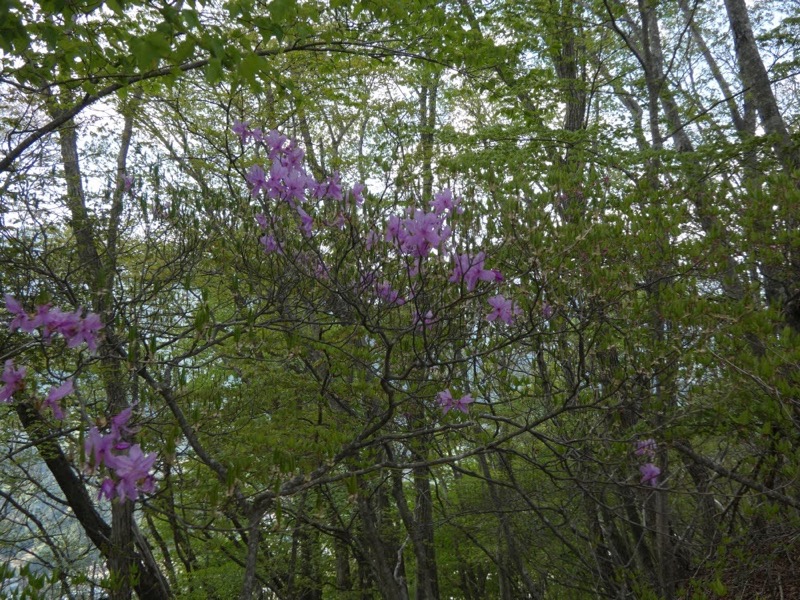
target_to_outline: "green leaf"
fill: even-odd
[[[273,21],[277,23],[285,23],[296,13],[297,5],[297,0],[273,0],[267,7]]]
[[[206,80],[212,85],[221,81],[223,74],[222,60],[218,58],[212,58],[206,67],[205,72]]]
[[[249,54],[242,59],[238,66],[238,72],[245,80],[251,83],[255,83],[256,79],[256,75],[261,73],[266,68],[266,61],[261,57],[255,54]]]

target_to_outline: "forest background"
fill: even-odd
[[[104,323],[97,349],[16,327],[0,330],[0,358],[5,365],[0,412],[0,532],[4,597],[59,598],[504,599],[531,598],[800,598],[800,216],[798,126],[800,4],[795,0],[338,0],[331,2],[284,0],[5,0],[0,6],[0,293],[7,296],[7,322],[57,308]],[[131,500],[110,493],[91,458],[91,439],[110,428],[125,440],[115,453],[140,447],[156,461]],[[294,172],[303,182],[294,201],[286,196]],[[305,156],[280,178],[276,165]]]

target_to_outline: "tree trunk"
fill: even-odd
[[[434,540],[433,513],[430,485],[430,472],[426,467],[418,467],[413,470],[413,476],[415,495],[415,504],[413,512],[409,509],[405,496],[402,480],[402,473],[398,471],[392,473],[393,495],[404,524],[412,543],[416,561],[416,567],[415,596],[416,600],[433,600],[439,597],[437,568],[436,564]]]
[[[766,133],[773,137],[773,147],[778,158],[787,173],[791,175],[799,168],[800,162],[797,150],[794,146],[773,92],[767,71],[758,51],[745,0],[724,0],[732,33],[737,58],[745,85],[749,91]]]
[[[81,267],[88,289],[92,291],[93,310],[101,314],[106,325],[100,351],[103,368],[102,378],[107,398],[108,408],[111,413],[117,413],[127,407],[126,373],[121,366],[121,358],[117,355],[113,325],[111,292],[116,265],[116,241],[122,207],[123,187],[121,177],[125,167],[132,127],[132,115],[126,117],[117,164],[118,171],[104,260],[100,256],[96,234],[90,218],[82,183],[78,149],[78,137],[75,122],[69,121],[59,131],[60,150],[66,183],[66,202],[70,215],[70,224],[76,239],[77,253],[81,261]],[[170,595],[168,586],[148,547],[141,558],[148,563],[146,569],[137,564],[133,526],[133,507],[115,503],[112,506],[112,524],[109,543],[101,552],[108,558],[111,575],[113,600],[128,600],[134,587],[141,598],[157,598],[159,594]],[[137,582],[143,580],[146,588],[153,591],[143,596],[140,591],[141,587]],[[73,487],[61,488],[66,492],[75,493]],[[53,106],[51,111],[55,117],[59,110]],[[146,544],[143,538],[139,542]]]
[[[420,141],[419,145],[421,160],[421,180],[422,184],[421,191],[422,201],[427,202],[432,199],[433,191],[433,166],[434,136],[435,132],[438,89],[438,74],[428,74],[426,83],[419,90],[419,111]]]
[[[247,536],[247,552],[245,564],[245,572],[242,586],[239,597],[240,600],[249,600],[253,597],[256,587],[257,582],[256,573],[258,554],[261,538],[261,521],[263,514],[261,511],[254,510],[249,517]]]
[[[409,600],[402,547],[393,541],[385,539],[380,526],[381,514],[386,508],[385,491],[382,486],[372,492],[366,488],[359,494],[358,503],[358,510],[362,528],[361,542],[372,573],[381,597],[385,600]],[[370,502],[370,496],[374,502]]]

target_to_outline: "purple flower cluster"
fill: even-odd
[[[412,321],[418,330],[426,330],[433,326],[438,320],[430,309],[423,316],[416,310],[414,310]]]
[[[648,462],[640,466],[639,469],[641,476],[641,485],[649,484],[653,487],[658,487],[658,479],[661,473],[661,469],[650,461],[655,458],[657,447],[655,440],[651,439],[644,439],[636,442],[635,455],[649,458]]]
[[[636,443],[636,447],[635,454],[638,456],[645,456],[649,458],[654,458],[656,453],[657,447],[655,440],[651,439],[645,439],[643,440],[638,440]]]
[[[376,284],[375,289],[377,297],[387,304],[400,306],[405,303],[405,299],[401,297],[398,291],[394,290],[388,282],[383,282]]]
[[[128,500],[135,501],[141,492],[149,493],[153,491],[155,482],[154,477],[150,472],[157,459],[157,453],[144,454],[139,444],[131,444],[123,439],[123,435],[135,433],[126,426],[132,414],[132,408],[129,407],[111,419],[111,432],[102,435],[96,426],[91,429],[85,442],[85,451],[87,458],[87,470],[91,473],[103,465],[111,474],[102,481],[98,499],[104,497],[111,501],[115,496],[122,502]]]
[[[8,328],[12,333],[20,330],[29,334],[40,328],[43,340],[49,340],[54,333],[62,335],[66,339],[68,348],[74,348],[84,343],[93,353],[97,350],[99,342],[99,333],[103,326],[100,316],[92,312],[83,316],[83,311],[65,312],[48,304],[39,305],[33,315],[29,315],[18,301],[8,293],[5,297],[6,308],[13,316]],[[6,384],[0,389],[0,402],[9,402],[14,393],[22,389],[26,371],[25,367],[15,368],[13,361],[7,360],[1,380]],[[44,410],[49,408],[56,419],[63,420],[65,415],[60,403],[66,396],[74,392],[74,382],[70,378],[58,386],[51,388],[40,408]]]
[[[0,391],[0,402],[6,403],[10,402],[14,393],[21,390],[24,386],[23,380],[26,374],[26,367],[15,368],[14,361],[10,359],[5,362],[4,370],[0,378],[4,384]]]
[[[458,283],[463,280],[467,286],[467,291],[474,291],[478,281],[493,282],[499,282],[503,281],[503,277],[499,270],[494,269],[490,270],[484,269],[485,253],[482,251],[473,257],[466,254],[462,254],[454,256],[455,266],[449,280],[452,283]]]
[[[263,134],[262,130],[258,128],[250,129],[249,126],[249,122],[236,120],[232,127],[232,132],[238,136],[243,144],[245,144],[251,139],[255,141],[259,141],[263,140]]]
[[[91,428],[85,443],[85,449],[88,459],[87,467],[91,473],[98,467],[104,467],[111,473],[102,483],[99,497],[136,500],[140,491],[149,492],[154,489],[154,479],[150,472],[158,456],[154,453],[145,455],[138,444],[131,444],[123,439],[123,435],[135,433],[126,427],[132,413],[130,407],[111,419],[111,432],[103,436],[96,427]],[[92,352],[97,350],[99,332],[103,325],[98,314],[90,313],[83,317],[83,311],[65,312],[48,304],[38,306],[35,314],[30,316],[13,296],[5,295],[6,307],[13,317],[9,325],[10,332],[20,330],[29,333],[41,328],[42,338],[48,341],[54,332],[66,338],[68,348],[73,348],[85,342]],[[10,402],[14,394],[24,388],[25,367],[16,368],[12,359],[6,361],[0,380],[4,383],[0,392],[0,402]],[[72,379],[68,379],[59,385],[51,388],[40,406],[40,410],[50,409],[56,419],[63,420],[65,415],[60,403],[66,396],[74,392],[74,383]]]
[[[81,308],[74,312],[64,312],[47,304],[38,306],[35,314],[31,317],[13,296],[7,294],[5,298],[6,308],[14,317],[9,324],[9,329],[12,333],[18,330],[31,334],[36,329],[41,328],[42,338],[48,341],[53,333],[58,333],[66,339],[68,348],[75,348],[84,342],[93,353],[98,349],[99,332],[103,325],[99,315],[90,312],[84,316]]]
[[[264,196],[269,199],[284,201],[295,211],[299,220],[299,228],[305,237],[313,237],[314,218],[301,205],[309,201],[333,200],[348,207],[351,196],[359,206],[363,201],[364,184],[355,185],[347,196],[344,194],[339,173],[335,172],[325,180],[320,183],[303,168],[304,152],[294,141],[289,142],[286,136],[274,130],[265,135],[259,128],[250,129],[248,122],[236,121],[232,130],[246,144],[250,139],[266,147],[271,164],[267,173],[261,165],[255,164],[250,167],[245,176],[253,198]],[[267,233],[259,239],[268,253],[280,252],[280,244],[272,233]],[[344,214],[338,213],[336,218],[328,225],[342,229],[345,223]],[[265,220],[259,223],[265,231],[268,227]]]
[[[454,198],[450,189],[451,188],[446,188],[435,195],[433,200],[430,205],[436,215],[441,215],[446,211],[455,212],[458,214],[463,214],[463,208],[459,206],[462,198]]]
[[[51,388],[45,400],[42,405],[42,408],[49,408],[52,412],[54,417],[59,420],[63,420],[65,415],[59,403],[66,396],[74,392],[74,383],[72,379],[68,379],[59,386]]]
[[[515,317],[521,314],[521,310],[517,307],[513,301],[507,299],[502,295],[498,294],[488,299],[488,303],[492,306],[492,311],[486,317],[487,321],[492,322],[498,319],[504,321],[507,325],[511,325]]]
[[[0,402],[5,403],[9,403],[13,399],[13,395],[24,388],[24,379],[27,373],[27,369],[23,367],[16,368],[12,359],[8,359],[5,363],[3,372],[0,379],[4,384],[0,391]],[[61,399],[74,392],[74,384],[72,379],[68,379],[63,383],[56,387],[51,388],[46,398],[41,406],[42,409],[49,408],[56,419],[61,420],[65,419],[65,414],[60,404]]]
[[[640,466],[639,469],[641,476],[641,484],[648,484],[654,487],[658,487],[658,478],[660,475],[661,471],[659,467],[651,463],[647,463]]]
[[[266,148],[271,164],[267,173],[261,165],[253,164],[244,176],[254,198],[264,197],[286,202],[297,215],[300,230],[305,237],[312,237],[315,224],[314,218],[303,205],[328,199],[340,203],[335,219],[319,221],[324,225],[341,229],[347,223],[342,209],[348,210],[351,199],[359,206],[363,203],[364,184],[355,184],[346,195],[337,172],[321,183],[309,176],[303,167],[304,152],[297,144],[275,130],[265,135],[260,129],[250,127],[247,122],[235,121],[233,130],[243,143],[253,141]],[[406,255],[419,259],[427,257],[434,249],[444,253],[452,231],[446,219],[463,212],[460,198],[456,198],[448,187],[436,194],[429,204],[431,211],[410,207],[404,215],[390,215],[382,237]],[[484,268],[486,254],[480,250],[477,254],[453,254],[454,266],[449,279],[451,283],[465,283],[468,292],[474,291],[479,282],[497,283],[505,280],[500,270]],[[521,312],[514,302],[500,295],[488,299],[492,310],[485,318],[490,322],[498,320],[510,325]],[[266,252],[283,254],[283,248],[275,232],[276,219],[269,221],[264,214],[257,214],[256,219],[263,234],[258,240]],[[387,304],[400,305],[412,298],[408,293],[405,298],[385,282],[375,286],[374,291],[377,298]],[[429,327],[435,320],[432,313],[413,316],[416,327]],[[365,240],[365,250],[370,251],[378,244],[380,237],[374,230],[369,230]],[[409,277],[417,277],[423,264],[418,259],[409,269]]]
[[[452,409],[458,410],[466,414],[468,413],[468,406],[475,401],[467,393],[457,400],[454,399],[449,389],[447,389],[437,394],[437,401],[441,408],[444,414],[446,414]]]
[[[385,233],[386,241],[395,243],[403,253],[417,257],[426,257],[433,248],[441,249],[451,234],[451,228],[445,224],[444,215],[433,212],[427,213],[419,209],[409,209],[407,218],[402,218],[397,215],[392,215],[389,219]]]

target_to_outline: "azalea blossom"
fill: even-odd
[[[238,136],[243,144],[246,143],[249,135],[249,124],[247,121],[243,121],[235,120],[232,129],[233,133]]]
[[[100,316],[95,313],[90,313],[84,318],[79,320],[69,332],[63,334],[67,340],[68,347],[73,348],[78,346],[82,343],[85,343],[91,352],[96,352],[98,345],[98,337],[99,331],[103,326]]]
[[[157,459],[157,453],[144,454],[139,444],[131,444],[123,439],[123,435],[136,433],[127,426],[133,412],[130,406],[111,419],[111,432],[102,435],[96,426],[91,429],[85,442],[85,452],[87,456],[87,468],[90,473],[101,467],[105,467],[111,475],[102,482],[99,496],[110,500],[116,497],[121,501],[138,499],[140,492],[151,492],[154,488],[155,481],[151,471]]]
[[[134,501],[138,498],[140,489],[146,492],[152,491],[154,484],[153,477],[149,472],[153,467],[157,458],[156,453],[144,454],[139,444],[135,444],[129,448],[128,453],[114,456],[110,465],[117,477],[116,488],[116,495],[122,501],[129,499]]]
[[[84,449],[87,459],[87,463],[86,467],[89,473],[93,473],[95,469],[106,463],[107,458],[111,456],[111,453],[117,442],[116,436],[112,435],[102,435],[97,427],[92,427],[90,430],[84,443]]]
[[[376,294],[380,299],[389,304],[403,305],[405,301],[396,290],[392,289],[388,282],[382,282],[376,285]]]
[[[55,418],[61,420],[65,419],[65,415],[59,403],[66,396],[74,392],[74,384],[72,379],[68,379],[59,386],[51,388],[45,400],[42,405],[42,408],[50,408]]]
[[[12,359],[8,359],[5,363],[3,372],[0,378],[5,384],[0,390],[0,402],[6,403],[10,401],[14,393],[22,389],[24,385],[23,380],[27,371],[25,367],[15,368],[14,363]]]
[[[459,400],[458,399],[452,407],[453,409],[458,410],[466,414],[468,413],[468,405],[474,402],[470,394],[463,395]]]
[[[98,500],[105,498],[110,501],[113,499],[115,484],[114,480],[110,478],[105,478],[101,484],[100,490],[98,494]]]
[[[424,316],[419,314],[418,311],[415,310],[413,314],[413,321],[418,329],[427,329],[437,322],[437,320],[431,310],[427,311]]]
[[[300,217],[301,222],[300,229],[305,237],[311,237],[312,235],[313,218],[305,211],[301,207],[297,207],[297,212]]]
[[[254,142],[261,143],[264,139],[264,134],[260,128],[254,128],[249,131],[249,136]]]
[[[272,161],[282,152],[284,144],[287,142],[287,137],[276,130],[273,129],[265,136],[264,140],[269,150],[269,157]]]
[[[452,214],[454,207],[455,209],[462,200],[459,198],[454,198],[450,188],[446,188],[435,195],[434,200],[430,203],[430,207],[434,210],[435,214],[440,215],[448,209]],[[459,214],[463,213],[463,208],[458,207],[456,211]]]
[[[387,242],[399,241],[400,237],[401,225],[401,221],[399,216],[395,215],[390,215],[386,228],[385,234],[385,238]]]
[[[351,194],[356,203],[357,206],[361,206],[364,202],[363,192],[366,188],[365,184],[360,183],[356,183],[351,190]]]
[[[366,236],[365,245],[365,250],[370,251],[380,240],[380,238],[376,231],[372,229],[370,229]]]
[[[296,141],[292,141],[287,148],[283,149],[280,159],[280,163],[289,168],[302,169],[302,166],[305,155],[305,153],[303,149],[299,147]],[[272,159],[272,154],[269,155]]]
[[[486,317],[487,321],[492,322],[498,319],[504,321],[507,325],[511,325],[514,319],[522,311],[510,300],[508,300],[503,296],[499,294],[488,299],[488,302],[493,309]]]
[[[636,446],[635,454],[638,456],[645,456],[653,458],[657,449],[656,441],[652,439],[646,439],[637,441]]]
[[[274,236],[270,234],[267,234],[259,238],[259,241],[263,247],[265,252],[269,254],[271,253],[278,252],[280,253],[280,247],[277,242]]]
[[[251,196],[254,198],[258,196],[260,191],[268,189],[268,185],[265,172],[261,166],[257,165],[252,165],[246,174],[245,179],[251,187]]]
[[[470,394],[466,394],[457,400],[454,399],[449,389],[447,389],[437,394],[437,401],[445,415],[452,409],[458,410],[466,414],[468,413],[468,405],[474,402]]]
[[[457,283],[463,280],[467,286],[467,291],[474,291],[478,281],[495,282],[499,282],[503,280],[502,274],[497,270],[490,270],[484,269],[485,253],[481,251],[473,257],[467,254],[456,255],[454,258],[456,264],[449,279],[450,283]]]
[[[339,172],[338,171],[333,173],[324,183],[320,183],[315,191],[315,196],[321,199],[326,197],[334,200],[341,201],[343,198]]]
[[[427,213],[418,209],[409,209],[407,218],[403,219],[396,215],[391,215],[386,227],[385,236],[386,241],[395,243],[403,252],[412,256],[421,257],[427,256],[433,248],[441,249],[451,234],[451,229],[445,225],[443,218],[433,212]]]
[[[31,333],[36,327],[31,320],[19,301],[15,299],[12,295],[6,293],[5,298],[6,309],[15,316],[14,317],[8,326],[10,332],[13,333],[20,329],[26,333]]]
[[[658,486],[658,477],[660,476],[661,472],[660,468],[649,462],[639,467],[641,475],[641,484],[648,484],[654,487]]]

